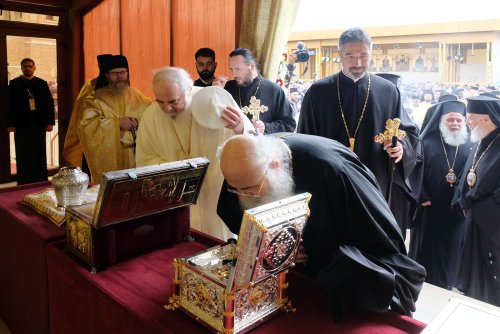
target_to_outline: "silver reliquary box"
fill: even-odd
[[[232,333],[243,333],[248,331],[280,311],[287,311],[293,309],[287,297],[287,281],[286,276],[289,268],[293,267],[305,225],[309,215],[308,204],[311,196],[308,192],[301,194],[245,211],[237,242],[223,244],[186,258],[175,258],[174,263],[174,294],[166,308],[171,309],[179,308],[202,323],[214,332],[227,334]]]

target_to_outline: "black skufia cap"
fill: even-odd
[[[104,73],[116,68],[124,68],[128,69],[128,62],[126,57],[121,55],[114,55],[101,64],[101,68]]]
[[[99,73],[96,84],[94,89],[96,90],[101,88],[107,85],[107,81],[104,70],[103,72],[103,69],[110,60],[112,59],[113,55],[111,54],[101,54],[97,56],[97,61],[99,68]]]
[[[101,55],[97,55],[97,63],[100,64],[101,64],[112,58],[114,56],[111,54],[99,54]]]
[[[454,94],[444,94],[439,97],[438,102],[453,101],[458,101],[458,96]]]
[[[500,126],[500,99],[489,96],[483,94],[476,97],[467,98],[468,103],[467,108],[468,113],[476,114],[489,115],[493,123],[498,127]]]

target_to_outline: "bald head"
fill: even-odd
[[[223,146],[220,156],[220,164],[222,172],[227,181],[235,187],[244,188],[255,183],[256,179],[263,175],[265,169],[267,164],[267,160],[259,145],[258,136],[248,135],[238,135],[230,138]]]
[[[223,146],[220,153],[220,164],[222,172],[227,182],[228,186],[238,193],[240,203],[244,209],[250,208],[284,198],[293,195],[294,185],[293,179],[290,173],[289,164],[283,161],[290,161],[288,146],[280,139],[276,137],[260,135],[256,136],[246,134],[233,136]]]

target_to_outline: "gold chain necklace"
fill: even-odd
[[[371,82],[371,78],[369,73],[367,73],[368,77],[368,81],[367,94],[365,100],[359,120],[353,135],[350,134],[349,129],[346,122],[341,100],[340,91],[340,72],[337,77],[337,89],[339,106],[341,114],[345,129],[349,138],[349,149],[354,152],[355,138],[357,133],[359,129],[361,123],[363,119],[367,104],[369,98]]]
[[[257,87],[255,91],[255,92],[252,97],[256,97],[257,95],[258,90],[259,90],[262,79],[262,77],[260,77],[258,83]],[[242,104],[240,88],[238,85],[238,90],[239,104],[241,109],[243,108]]]
[[[448,167],[448,172],[445,177],[446,181],[450,184],[450,187],[453,187],[454,183],[456,183],[457,177],[455,173],[454,172],[454,164],[455,164],[459,148],[460,145],[457,146],[453,162],[451,166],[448,157],[444,142],[442,136],[440,136],[444,152]]]
[[[177,141],[184,155],[184,159],[186,159],[190,158],[191,148],[191,143],[192,123],[192,115],[190,115],[190,117],[188,125],[189,129],[188,134],[188,147],[186,151],[184,147],[183,148],[182,142],[178,133],[176,127],[174,123],[176,119],[172,119],[171,125],[175,135]]]
[[[472,163],[468,174],[467,175],[467,181],[468,185],[472,188],[475,184],[477,180],[477,176],[475,172],[482,158],[496,140],[500,135],[500,133],[499,133],[486,148],[481,155],[477,161],[476,162],[476,157],[478,152],[481,145],[481,141],[479,141],[475,154],[474,154]]]

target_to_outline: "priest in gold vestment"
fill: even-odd
[[[104,70],[109,85],[96,91],[93,98],[85,98],[83,113],[78,125],[78,132],[85,156],[90,169],[92,182],[100,184],[103,172],[132,168],[135,168],[135,134],[144,111],[151,103],[149,98],[130,86],[128,71],[128,64],[126,58],[122,56],[114,56]]]
[[[78,135],[77,126],[83,112],[84,102],[87,97],[93,98],[95,90],[103,87],[107,84],[105,74],[100,70],[99,76],[84,83],[81,89],[73,107],[69,125],[65,139],[63,151],[62,153],[63,165],[68,165],[82,167],[83,171],[88,172],[87,167],[84,170],[83,155],[83,150]],[[97,56],[98,67],[101,68],[101,63],[105,67],[105,63],[112,58],[112,54],[102,54]]]
[[[240,134],[255,129],[249,120],[241,111],[229,93],[219,87],[209,87],[203,88],[193,87],[193,81],[186,71],[180,68],[169,67],[158,70],[153,79],[153,89],[156,100],[144,113],[137,135],[137,153],[136,158],[137,166],[144,166],[204,156],[211,161],[196,205],[192,206],[190,212],[191,227],[197,230],[223,240],[233,236],[218,216],[216,210],[219,193],[223,182],[223,178],[216,155],[218,146],[235,133]]]

